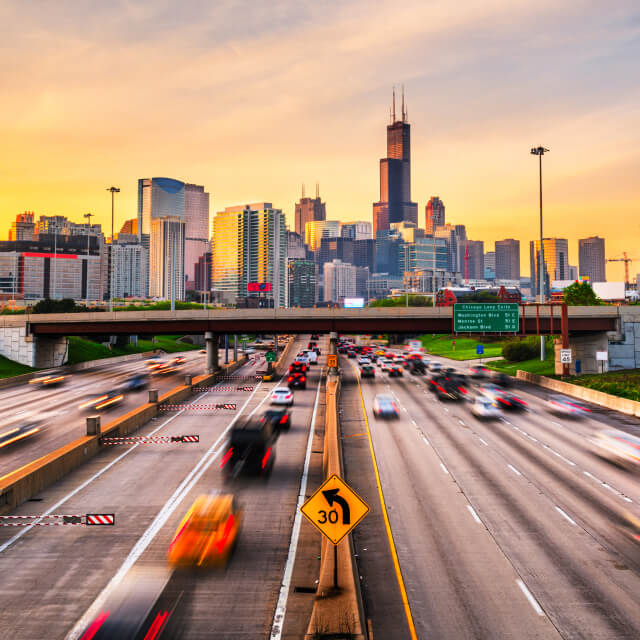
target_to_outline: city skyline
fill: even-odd
[[[577,239],[597,235],[607,238],[607,259],[635,249],[640,239],[640,224],[635,224],[640,200],[633,178],[639,171],[637,88],[629,83],[637,53],[637,10],[632,2],[621,2],[614,11],[589,1],[562,8],[526,3],[470,3],[464,15],[450,15],[444,4],[407,3],[408,21],[390,4],[363,11],[363,2],[320,9],[310,3],[278,3],[271,13],[247,11],[255,36],[249,44],[232,33],[218,34],[213,24],[234,24],[227,8],[186,7],[171,18],[159,8],[132,6],[120,14],[97,4],[64,20],[47,6],[35,11],[11,2],[2,8],[6,22],[14,25],[6,45],[21,54],[12,69],[0,72],[7,95],[2,107],[5,148],[0,208],[4,229],[24,210],[79,219],[90,210],[105,229],[110,229],[110,196],[103,190],[112,183],[123,189],[116,197],[116,228],[136,214],[136,180],[144,175],[175,176],[203,186],[212,194],[212,212],[234,204],[268,199],[284,211],[290,229],[301,181],[319,179],[331,220],[371,220],[371,204],[379,193],[377,160],[384,155],[380,129],[387,124],[391,86],[405,84],[412,135],[412,194],[420,213],[431,196],[439,194],[447,208],[447,219],[468,227],[470,236],[490,249],[494,240],[513,237],[524,245],[537,237],[537,169],[528,149],[541,143],[552,150],[543,161],[545,236],[569,239],[571,264],[577,264]],[[258,87],[269,91],[273,105],[248,99]],[[608,279],[623,280],[623,264],[609,263]],[[298,68],[285,63],[293,49],[305,60]],[[166,92],[165,74],[178,89],[179,98]],[[526,252],[521,252],[521,271],[528,272]],[[383,31],[385,47],[375,49]],[[591,100],[597,81],[599,100]]]

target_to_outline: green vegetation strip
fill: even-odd
[[[640,369],[632,369],[634,370],[615,371],[602,374],[591,374],[569,378],[566,381],[576,385],[587,387],[602,392],[636,401],[640,401]]]
[[[459,336],[454,338],[450,335],[424,335],[419,338],[426,352],[434,355],[446,357],[455,360],[466,360],[482,358],[496,357],[502,355],[502,348],[505,341],[500,338],[497,339],[492,336],[480,336],[472,338]],[[481,356],[476,353],[476,346],[481,343],[484,347],[484,352]],[[452,344],[455,339],[455,346]]]
[[[22,375],[36,371],[36,369],[30,367],[11,360],[0,355],[0,378],[7,378]]]
[[[486,363],[488,368],[503,372],[512,376],[516,376],[517,370],[521,370],[540,375],[547,376],[553,376],[555,373],[555,362],[553,356],[548,356],[545,361],[541,361],[539,357],[518,362],[510,362],[506,360],[497,360]]]

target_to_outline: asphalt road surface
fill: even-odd
[[[122,582],[133,575],[158,586],[160,596],[156,605],[169,611],[174,637],[228,639],[269,637],[288,553],[310,426],[319,394],[322,364],[312,368],[307,389],[295,391],[291,430],[281,435],[275,449],[275,465],[269,480],[246,478],[224,482],[220,468],[220,457],[226,450],[226,436],[236,413],[187,410],[149,422],[138,434],[176,435],[199,434],[199,444],[142,445],[110,448],[101,454],[17,510],[15,515],[44,514],[116,513],[115,527],[55,526],[0,528],[0,626],[2,637],[39,640],[43,638],[79,638]],[[169,544],[181,518],[198,495],[213,491],[234,492],[244,509],[244,520],[238,546],[226,570],[172,573],[166,561]],[[277,383],[255,383],[252,391],[231,391],[223,400],[236,403],[243,414],[268,408],[271,392]],[[216,401],[224,395],[206,391],[194,398],[193,405]],[[244,365],[236,375],[252,375],[256,365]]]
[[[484,423],[472,415],[466,402],[442,402],[428,390],[425,377],[408,374],[391,380],[377,369],[375,380],[361,380],[361,388],[399,564],[417,638],[569,638],[628,639],[640,637],[640,548],[619,527],[622,510],[639,514],[640,484],[635,476],[594,456],[589,449],[589,436],[607,425],[638,432],[638,421],[593,407],[593,414],[579,421],[549,413],[545,400],[549,392],[526,385],[517,385],[517,393],[527,402],[529,411],[503,414],[501,419]],[[355,540],[368,615],[371,619],[374,637],[412,637],[407,619],[398,608],[381,616],[390,598],[400,602],[398,580],[380,560],[380,537],[386,535],[381,518],[379,526],[356,534]],[[353,408],[360,393],[354,361],[342,357],[343,401]],[[401,412],[398,420],[375,419],[372,409],[376,393],[393,393]],[[348,468],[350,482],[370,484],[374,466],[370,463]],[[360,407],[360,424],[349,429],[357,436],[366,428]],[[445,364],[463,369],[469,365],[436,358]]]

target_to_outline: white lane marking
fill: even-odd
[[[516,580],[519,587],[535,611],[540,616],[544,615],[544,612],[540,606],[537,601],[521,579]]]
[[[482,522],[476,512],[471,505],[467,505],[467,508],[470,512],[472,516],[477,523],[482,524]]]
[[[440,463],[441,468],[443,469],[444,473],[449,474],[449,472],[445,465],[442,463]]]
[[[406,412],[408,412],[406,407],[403,406],[402,409]]]
[[[429,440],[425,437],[423,435],[423,440],[427,446],[430,446],[430,444]]]
[[[411,419],[412,424],[415,426],[417,426],[417,424],[414,419]]]
[[[508,466],[513,472],[519,476],[523,475],[513,466],[514,465],[508,464],[508,465]]]
[[[552,424],[559,427],[561,427],[563,426],[559,423],[554,421],[551,421]]]
[[[173,512],[220,454],[223,448],[217,448],[230,429],[240,417],[243,411],[259,387],[260,382],[233,419],[185,478],[165,504],[149,526],[136,543],[131,551],[114,576],[90,606],[67,636],[65,640],[77,640],[89,624],[103,607],[112,591],[120,582],[153,540]],[[266,395],[250,413],[250,417],[270,396]]]
[[[272,640],[281,640],[282,632],[286,611],[288,597],[297,550],[302,514],[300,510],[306,498],[308,474],[313,437],[322,380],[321,374],[317,389],[312,416],[302,476],[300,486],[288,556],[272,625],[271,636]]]
[[[503,418],[503,422],[508,425],[510,426],[514,426],[510,422]]]
[[[547,445],[543,443],[543,447],[547,449],[553,453],[555,455],[564,461],[572,466],[576,466],[576,464],[570,460],[566,458]]]
[[[489,446],[488,444],[483,438],[479,437],[479,439],[485,446]]]
[[[555,505],[555,509],[568,521],[573,525],[577,527],[576,522],[561,509]]]
[[[449,409],[445,407],[443,407],[444,411],[448,413],[449,411]]]
[[[458,422],[459,422],[461,426],[465,426],[465,424],[463,420],[459,419]]]

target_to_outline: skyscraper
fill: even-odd
[[[380,160],[380,196],[379,201],[373,204],[373,234],[375,238],[377,231],[388,229],[390,223],[403,221],[417,223],[417,204],[411,201],[410,130],[404,100],[404,90],[402,98],[401,119],[396,118],[394,89],[391,116],[391,122],[387,127],[387,157]]]
[[[325,263],[323,267],[324,271],[324,302],[337,302],[341,301],[346,297],[356,297],[357,275],[357,267],[344,263],[338,259],[334,259],[333,261]]]
[[[437,228],[433,234],[437,238],[444,238],[447,242],[449,257],[449,262],[447,270],[454,273],[459,272],[464,273],[464,264],[460,264],[459,257],[458,244],[467,239],[465,225],[458,225],[446,224]]]
[[[479,280],[484,279],[484,245],[483,241],[461,240],[458,244],[458,259],[459,269],[464,279],[467,279],[467,270],[468,272],[468,279],[473,280]]]
[[[312,308],[316,301],[316,295],[318,267],[314,262],[305,259],[289,258],[287,263],[288,267],[288,307]]]
[[[286,302],[287,234],[284,215],[281,209],[274,209],[271,203],[261,202],[251,204],[228,207],[223,211],[216,214],[213,222],[212,275],[212,288],[222,296],[226,302],[234,303],[238,298],[249,296],[259,296],[263,294],[248,292],[248,282],[271,283],[272,291],[266,296],[273,299],[275,307],[284,307]]]
[[[305,190],[303,184],[302,191],[302,196],[299,202],[295,204],[295,232],[304,238],[306,223],[309,222],[326,220],[326,204],[322,202],[319,193],[319,185],[316,183],[316,198],[305,197]]]
[[[568,243],[567,239],[552,238],[544,238],[544,251],[545,273],[544,278],[545,294],[549,294],[551,283],[555,280],[567,280],[570,276],[569,270],[568,249]],[[530,241],[530,260],[532,288],[535,289],[535,294],[539,296],[540,286],[539,266],[540,262],[540,240]]]
[[[311,251],[317,251],[320,247],[322,238],[335,238],[340,236],[339,222],[332,220],[324,220],[320,221],[311,221],[306,223],[304,233],[305,242],[309,247]]]
[[[520,280],[520,240],[510,239],[495,241],[495,278],[498,280]]]
[[[491,251],[489,252],[485,252],[484,257],[484,280],[496,280],[496,251]]]
[[[210,195],[204,190],[204,186],[193,184],[185,184],[185,275],[187,280],[195,280],[195,265],[199,257],[210,250],[209,235],[209,213]]]
[[[591,282],[606,282],[605,266],[606,264],[605,257],[605,239],[596,236],[583,239],[579,239],[579,275],[582,277],[588,277]]]
[[[354,240],[372,239],[372,227],[370,222],[366,221],[359,221],[352,223],[343,223],[341,226],[341,233],[342,237],[350,238]]]
[[[445,206],[441,199],[437,196],[432,196],[425,207],[425,233],[432,234],[438,226],[445,226]]]
[[[318,264],[321,270],[324,263],[333,261],[335,259],[339,259],[344,263],[354,264],[354,240],[350,238],[340,237],[328,238],[326,237],[321,239],[319,250],[315,254],[317,264]]]
[[[149,296],[159,298],[180,300],[184,299],[185,286],[184,271],[185,224],[184,220],[174,216],[165,216],[151,218],[151,225],[149,259]]]

